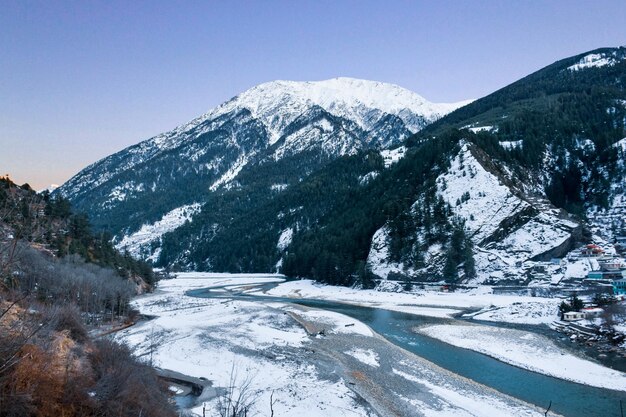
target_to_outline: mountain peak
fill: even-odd
[[[332,79],[317,81],[296,81],[278,80],[264,83],[251,88],[205,114],[201,118],[205,120],[229,113],[240,108],[246,108],[257,118],[263,121],[270,131],[273,143],[277,139],[283,128],[311,106],[318,106],[337,116],[357,115],[356,121],[365,131],[369,129],[374,121],[372,117],[372,109],[384,113],[397,114],[414,133],[424,125],[424,120],[431,122],[470,102],[472,100],[455,103],[431,103],[418,94],[394,84],[344,77],[337,77]],[[417,114],[422,120],[414,120]]]
[[[295,166],[295,159],[308,168],[304,174],[299,168],[287,178],[276,178],[277,183],[293,182],[313,172],[329,161],[340,156],[352,155],[362,149],[391,147],[464,103],[444,104],[431,103],[421,96],[397,85],[344,77],[320,81],[290,81],[280,80],[264,83],[247,90],[190,122],[121,151],[91,165],[69,180],[57,192],[70,197],[82,210],[99,213],[92,218],[97,227],[113,219],[119,223],[111,229],[114,233],[138,231],[144,221],[162,221],[164,215],[182,206],[203,201],[220,188],[236,186],[238,176],[247,174],[268,161],[280,162],[284,166]],[[156,191],[170,193],[161,207],[136,210],[131,222],[118,215],[125,205],[150,200]],[[198,187],[191,193],[180,189],[182,183]]]

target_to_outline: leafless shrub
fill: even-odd
[[[169,417],[173,415],[173,409],[165,400],[164,393],[168,388],[158,379],[153,369],[135,358],[128,347],[109,340],[100,340],[96,342],[94,351],[90,356],[94,372],[97,382],[93,390],[94,398],[97,403],[98,415],[109,415],[135,417],[140,416]]]
[[[13,287],[22,293],[30,295],[43,303],[64,305],[75,304],[82,312],[89,313],[88,318],[97,325],[97,321],[112,320],[116,317],[123,316],[130,311],[129,302],[135,291],[133,284],[119,277],[115,271],[84,262],[77,256],[71,256],[58,260],[29,247],[25,244],[19,244],[27,246],[20,249],[21,253],[20,260],[13,273]]]
[[[252,417],[254,412],[253,408],[261,393],[255,390],[251,387],[255,376],[248,373],[244,374],[243,376],[239,375],[237,368],[233,362],[230,375],[229,383],[224,394],[218,398],[218,409],[220,417]]]
[[[88,332],[82,320],[80,311],[75,305],[71,304],[69,305],[64,305],[51,309],[49,314],[51,314],[50,319],[52,330],[60,332],[65,331],[69,332],[70,337],[74,340],[81,343],[88,341]]]

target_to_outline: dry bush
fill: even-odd
[[[60,332],[68,331],[72,340],[82,343],[86,342],[88,339],[88,333],[82,319],[80,310],[75,305],[71,304],[69,305],[65,305],[47,310],[50,315],[51,328],[55,331]]]
[[[43,332],[22,346],[18,355],[19,359],[11,371],[7,387],[12,395],[7,399],[27,398],[34,412],[22,415],[35,415],[44,417],[61,416],[78,416],[90,414],[92,407],[90,398],[86,389],[93,384],[90,368],[86,362],[86,356],[81,346],[76,343],[69,335],[69,331],[61,332]]]
[[[109,415],[134,417],[139,416],[167,417],[174,416],[175,412],[167,400],[167,386],[158,379],[154,370],[149,366],[137,360],[127,346],[118,344],[109,340],[98,340],[90,357],[97,382],[93,390],[98,406],[97,412],[101,415]]]

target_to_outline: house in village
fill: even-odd
[[[563,315],[563,320],[566,321],[574,321],[583,320],[585,317],[585,313],[581,312],[573,311],[569,311],[571,312],[565,312]]]
[[[613,289],[613,293],[616,295],[626,295],[626,278],[621,279],[613,280],[612,285]]]
[[[600,246],[593,244],[589,244],[582,248],[581,251],[581,256],[586,257],[598,257],[603,256],[605,252]]]
[[[585,307],[587,308],[583,308],[581,312],[583,313],[586,319],[593,319],[601,316],[604,312],[605,311],[601,308],[597,307]]]
[[[617,280],[626,279],[626,269],[622,270],[604,271],[601,270],[599,271],[590,271],[587,276],[587,280],[598,280],[613,281]]]
[[[613,281],[618,280],[626,279],[626,267],[622,264],[621,259],[615,258],[606,258],[598,260],[598,265],[600,266],[600,270],[590,271],[587,276],[587,280],[596,280],[594,281],[603,280],[609,282]]]

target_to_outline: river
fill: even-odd
[[[551,411],[567,416],[576,417],[621,417],[620,400],[626,402],[626,393],[607,389],[596,388],[551,377],[506,364],[488,356],[469,350],[460,348],[416,333],[411,329],[419,325],[426,324],[450,323],[450,319],[439,319],[419,316],[376,308],[362,307],[324,300],[282,298],[236,293],[225,294],[206,290],[189,291],[190,296],[210,298],[235,298],[261,302],[268,301],[294,303],[344,314],[364,323],[392,343],[448,370],[521,400],[534,404],[545,410],[551,402]]]

